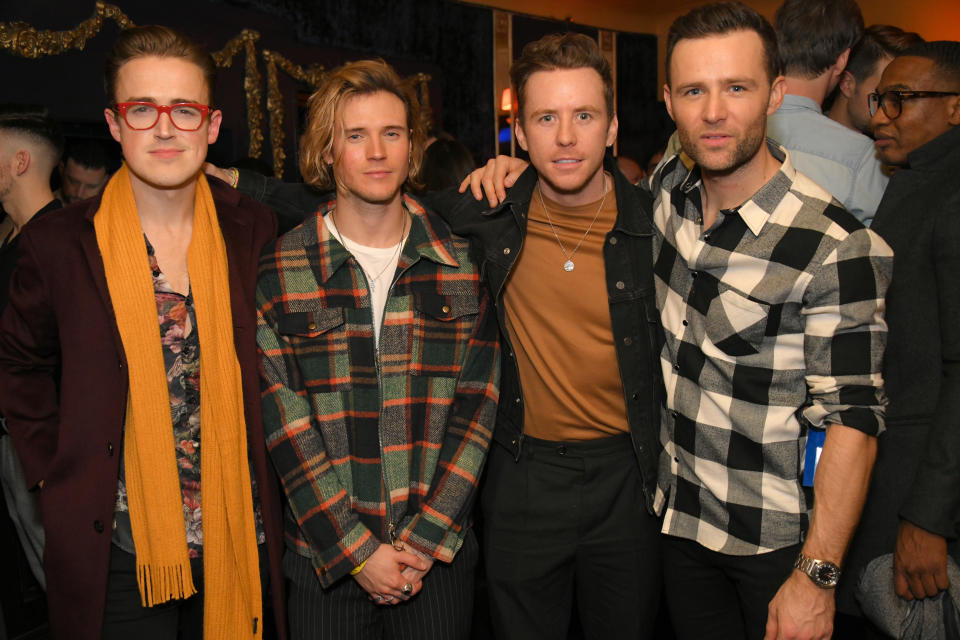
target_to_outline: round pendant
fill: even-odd
[[[573,271],[575,266],[573,262],[573,261],[568,259],[563,265],[563,269],[568,272]]]

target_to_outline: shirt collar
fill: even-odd
[[[822,109],[820,104],[813,100],[804,96],[793,94],[785,94],[781,106],[778,110],[810,110],[822,115]]]
[[[753,234],[759,236],[771,216],[790,191],[797,175],[786,149],[782,146],[768,138],[766,144],[773,157],[782,163],[774,176],[747,200],[738,207],[723,212],[726,214],[737,213]],[[685,195],[694,189],[702,189],[702,180],[699,166],[694,166],[689,172],[681,161],[677,160],[675,170],[688,172],[678,187]]]
[[[454,255],[451,233],[448,228],[434,216],[428,216],[424,207],[411,195],[404,193],[402,203],[410,218],[410,228],[401,254],[398,260],[398,268],[405,269],[422,258],[446,266],[456,268],[460,266]],[[329,230],[322,218],[336,209],[336,198],[334,194],[329,200],[319,206],[317,213],[317,241],[324,245],[326,250],[321,253],[322,259],[321,269],[322,279],[321,284],[326,282],[352,255]]]

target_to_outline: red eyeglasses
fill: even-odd
[[[190,132],[198,130],[202,125],[210,110],[211,106],[194,103],[179,103],[171,105],[158,105],[153,102],[120,102],[115,104],[116,109],[130,128],[136,130],[147,130],[153,128],[159,120],[161,114],[166,113],[175,127],[180,130]]]

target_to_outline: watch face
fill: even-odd
[[[821,563],[816,569],[816,581],[823,586],[834,586],[837,584],[839,577],[839,568],[831,563]]]

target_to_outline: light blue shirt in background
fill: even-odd
[[[870,225],[888,182],[875,151],[872,139],[859,132],[844,126],[823,115],[820,106],[811,99],[787,93],[780,108],[767,119],[767,136],[780,143],[788,150],[794,167],[818,183],[866,226]]]

